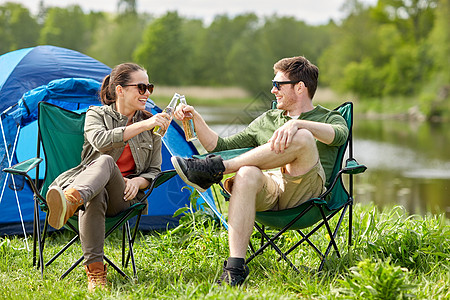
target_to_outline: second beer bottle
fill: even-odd
[[[182,121],[183,128],[185,133],[186,141],[192,141],[196,139],[197,139],[193,119],[192,120],[193,116],[192,113],[187,113],[186,112],[185,117]],[[184,95],[180,95],[180,103],[187,105],[186,100]]]

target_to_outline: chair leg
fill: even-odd
[[[336,244],[335,239],[336,236],[344,217],[348,207],[345,205],[339,218],[338,223],[333,233],[331,233],[331,230],[328,224],[328,222],[326,222],[328,233],[330,237],[330,241],[324,255],[319,267],[319,272],[322,270],[325,263],[327,257],[332,247],[334,247],[338,257],[340,258],[341,257]],[[323,212],[322,210],[321,208],[321,212]]]
[[[48,261],[45,265],[46,267],[50,265],[52,263],[74,243],[79,239],[79,235],[77,233],[63,248]]]
[[[44,253],[45,243],[46,238],[48,229],[48,214],[47,214],[44,222],[44,226],[43,230],[41,234],[41,241],[42,249],[42,253]]]
[[[262,247],[264,243],[264,239],[262,235],[261,238],[260,243],[260,247]],[[265,225],[262,225],[262,228],[261,228],[264,233],[265,231]]]
[[[125,223],[122,227],[122,267],[125,267],[126,262],[125,261],[125,242],[126,234],[125,232],[126,228]]]
[[[137,217],[137,218],[133,231],[131,242],[133,246],[139,229],[140,220],[142,215],[143,214],[139,214]],[[131,254],[129,250],[128,253],[127,258],[125,264],[125,268],[129,267],[128,266],[128,263],[130,259]]]
[[[349,222],[348,239],[348,247],[351,247],[352,245],[352,234],[353,210],[353,200],[351,197],[351,202],[349,204]]]
[[[128,220],[125,224],[126,230],[127,240],[128,238],[129,253],[131,260],[133,270],[134,278],[137,279],[137,272],[136,268],[134,255],[133,248],[133,243],[134,241],[131,236],[129,223]]]
[[[61,275],[60,280],[64,279],[73,269],[81,263],[84,258],[82,255],[74,264]]]
[[[122,270],[113,263],[108,257],[105,256],[103,257],[106,262],[121,275],[129,280],[131,280],[131,278],[125,274]],[[80,261],[83,259],[82,257]]]
[[[43,272],[44,268],[43,257],[43,248],[41,236],[40,220],[39,215],[39,210],[35,201],[35,212],[34,217],[35,221],[34,221],[36,228],[36,236],[38,244],[39,250],[39,254],[38,267],[40,267],[41,275],[42,280],[43,278]],[[34,249],[36,245],[35,243],[34,247]]]
[[[34,207],[34,211],[33,228],[33,266],[36,266],[36,257],[37,239],[37,224],[36,214],[37,204],[35,201]]]
[[[278,232],[274,237],[270,238],[267,235],[261,228],[262,227],[258,226],[255,222],[255,227],[263,236],[267,241],[266,243],[247,259],[245,263],[248,264],[254,258],[258,255],[262,253],[264,249],[271,245],[279,254],[295,271],[299,273],[300,272],[295,266],[284,254],[275,244],[274,241],[286,230]]]

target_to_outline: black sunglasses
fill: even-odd
[[[151,84],[137,83],[139,84],[134,84],[122,85],[125,86],[137,86],[139,94],[144,95],[147,90],[148,90],[151,95],[154,89],[154,84],[150,83]]]
[[[272,86],[276,88],[278,90],[280,90],[281,86],[281,85],[286,84],[295,84],[299,82],[300,82],[300,80],[298,81],[278,81],[272,80]]]

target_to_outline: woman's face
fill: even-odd
[[[150,93],[147,89],[144,94],[141,95],[137,86],[131,86],[133,85],[141,83],[145,84],[149,84],[148,74],[144,71],[136,71],[130,74],[131,79],[127,86],[123,86],[123,96],[124,104],[127,109],[132,111],[143,110],[145,109],[145,105],[147,100],[150,95]]]

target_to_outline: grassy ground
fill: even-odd
[[[40,278],[39,272],[31,266],[32,253],[25,249],[23,237],[0,238],[0,299],[78,299],[82,298],[101,299],[399,299],[450,299],[450,235],[449,220],[442,216],[407,216],[402,208],[396,207],[382,212],[371,206],[356,205],[354,223],[354,245],[349,252],[345,246],[346,234],[341,234],[337,241],[343,248],[343,258],[340,262],[333,253],[321,274],[303,270],[298,274],[288,268],[284,261],[276,262],[276,252],[268,250],[249,264],[251,272],[247,281],[241,288],[219,287],[214,283],[221,273],[221,266],[227,255],[227,232],[204,211],[184,216],[180,226],[169,231],[140,234],[135,246],[138,269],[137,282],[125,280],[113,270],[109,271],[110,290],[88,294],[86,286],[86,276],[82,267],[77,268],[63,280],[57,280],[61,269],[80,256],[80,247],[76,246],[66,255],[44,270],[44,279]],[[316,254],[308,247],[302,246],[292,257],[296,263],[316,269],[318,261]],[[71,235],[66,232],[51,235],[48,239],[45,250],[47,259]],[[120,257],[120,235],[116,234],[109,239],[105,247],[109,256],[116,259]],[[319,232],[316,242],[323,247],[327,241],[325,232]],[[295,233],[289,233],[281,242],[285,244],[300,237]],[[252,239],[257,242],[256,234]],[[131,273],[130,266],[127,271]]]

